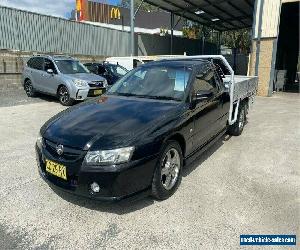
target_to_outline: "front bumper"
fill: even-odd
[[[36,144],[36,156],[39,172],[42,178],[50,184],[63,190],[77,195],[99,200],[110,201],[121,200],[150,190],[152,179],[156,164],[157,159],[156,155],[132,162],[123,164],[100,167],[88,167],[82,164],[85,154],[84,152],[77,160],[68,162],[63,160],[58,157],[54,157],[45,148],[39,148]],[[45,167],[45,160],[47,159],[62,164],[67,167],[67,181],[46,172]],[[97,194],[91,190],[90,185],[95,182],[100,186],[100,190]]]
[[[106,92],[106,88],[94,87],[93,88],[89,87],[91,88],[82,89],[78,89],[75,94],[73,98],[73,99],[78,100],[84,100],[88,97],[93,97],[101,95],[105,93]]]

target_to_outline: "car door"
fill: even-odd
[[[32,83],[34,88],[37,90],[42,92],[43,90],[43,80],[42,76],[43,70],[43,58],[41,57],[33,57],[28,61],[28,65],[30,68],[30,74]]]
[[[46,92],[50,94],[56,94],[59,84],[60,84],[59,79],[58,73],[54,64],[53,61],[47,58],[44,59],[43,70],[43,82],[44,82],[43,86]],[[54,72],[52,73],[48,73],[47,70],[50,69]]]
[[[193,135],[194,149],[196,149],[202,146],[212,139],[217,133],[219,125],[217,122],[219,118],[220,109],[221,95],[219,87],[216,82],[213,67],[209,64],[208,65],[200,67],[196,72],[195,80],[191,89],[192,93],[191,94],[192,96],[201,91],[211,91],[212,95],[208,98],[203,100],[196,103],[193,111],[194,121],[194,131]]]

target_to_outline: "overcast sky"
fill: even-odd
[[[62,17],[66,17],[68,18],[72,9],[75,9],[75,4],[76,0],[42,0],[0,0],[0,5],[5,6],[17,8],[39,13],[56,16]],[[98,2],[105,2],[111,4],[116,4],[120,2],[122,0],[95,0]]]

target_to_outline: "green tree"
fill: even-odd
[[[228,31],[222,32],[222,34],[220,38],[220,44],[228,47],[232,49],[236,49],[240,52],[244,53],[248,53],[250,49],[251,43],[250,29],[239,29],[241,30]],[[218,38],[218,31],[214,30],[210,27],[193,23],[190,22],[188,26],[183,29],[183,36],[192,39],[199,39],[203,37],[208,41],[217,44],[219,43]]]
[[[230,48],[241,50],[239,51],[245,53],[249,52],[251,44],[251,42],[250,29],[239,29],[241,30],[227,31],[223,32],[221,39],[222,43],[223,44]]]

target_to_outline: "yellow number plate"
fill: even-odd
[[[102,90],[101,89],[99,90],[94,90],[94,95],[101,95],[102,94]]]
[[[46,171],[56,176],[65,180],[67,180],[67,175],[66,166],[56,163],[50,160],[46,160]]]

